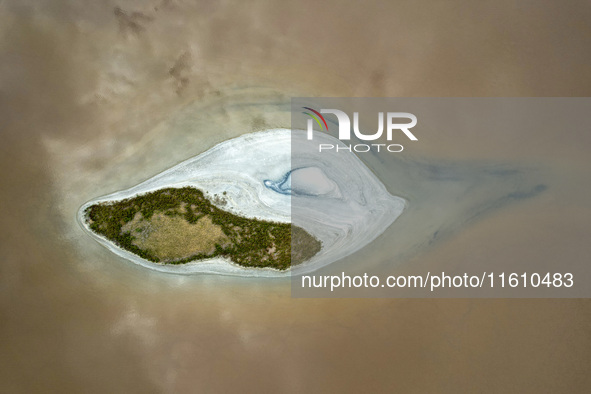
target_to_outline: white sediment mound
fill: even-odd
[[[78,220],[91,235],[115,253],[134,262],[155,270],[181,274],[206,273],[245,276],[271,277],[310,272],[355,252],[374,240],[403,212],[405,201],[388,193],[384,186],[354,154],[347,151],[318,151],[318,143],[343,144],[326,134],[316,133],[312,142],[305,139],[305,131],[281,129],[275,129],[243,135],[224,142],[201,154],[175,166],[132,188],[92,200],[82,206],[78,213]],[[102,201],[120,200],[163,188],[193,186],[212,196],[216,193],[228,202],[221,208],[246,217],[293,223],[303,228],[322,242],[322,250],[310,260],[287,271],[242,267],[222,257],[179,265],[164,265],[152,263],[118,247],[108,240],[92,232],[84,222],[84,210],[89,206]]]

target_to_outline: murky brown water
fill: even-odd
[[[589,96],[591,89],[589,20],[591,9],[588,3],[486,1],[476,4],[461,2],[367,2],[357,5],[322,2],[231,3],[170,1],[66,2],[6,1],[0,4],[0,138],[0,218],[0,392],[332,392],[387,391],[418,392],[585,392],[591,384],[587,371],[591,362],[590,305],[587,300],[318,300],[290,299],[289,280],[260,281],[208,276],[185,278],[154,273],[122,261],[85,235],[74,222],[77,208],[90,198],[129,187],[227,138],[260,128],[289,126],[289,120],[273,106],[293,96]],[[564,178],[564,193],[553,193],[525,207],[498,212],[409,262],[429,266],[441,261],[589,258],[590,247],[581,247],[580,237],[589,233],[588,186]],[[528,135],[510,145],[490,136],[471,136],[462,148],[448,135],[419,149],[432,157],[515,159],[521,157],[565,170],[578,180],[588,169],[589,136]],[[548,198],[565,198],[564,209],[547,213]],[[510,225],[512,232],[497,231]]]

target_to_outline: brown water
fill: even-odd
[[[57,1],[49,4],[23,0],[0,3],[0,164],[0,350],[0,392],[261,392],[376,391],[429,392],[585,392],[590,388],[591,330],[588,300],[484,300],[290,299],[289,281],[262,281],[206,276],[187,278],[158,274],[124,262],[86,236],[74,222],[77,208],[90,198],[129,187],[232,136],[263,128],[289,126],[289,119],[273,106],[295,96],[588,96],[591,90],[589,2],[511,1],[460,2],[365,2],[355,5],[338,2],[258,2],[123,2]],[[502,139],[477,134],[458,147],[452,134],[420,147],[421,153],[437,158],[516,159],[540,163],[573,176],[562,179],[562,193],[552,193],[526,206],[498,212],[409,262],[433,267],[437,262],[536,259],[551,261],[588,258],[591,249],[580,242],[589,232],[588,185],[578,182],[588,170],[589,136],[534,135],[512,140],[510,147]],[[566,201],[559,211],[543,210],[557,197]]]

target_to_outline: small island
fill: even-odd
[[[289,223],[282,223],[243,217],[228,212],[220,208],[226,202],[223,195],[215,195],[211,202],[200,189],[192,187],[166,188],[117,201],[100,202],[85,208],[84,219],[92,231],[106,238],[121,248],[131,252],[144,259],[158,264],[180,264],[218,257],[226,258],[241,266],[257,268],[269,268],[284,270],[308,260],[320,251],[322,244],[305,230]]]

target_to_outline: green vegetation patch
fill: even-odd
[[[225,257],[240,265],[248,267],[267,267],[283,270],[307,260],[316,254],[321,249],[321,243],[302,228],[288,224],[241,217],[225,211],[210,202],[199,189],[189,187],[182,188],[167,188],[119,201],[98,203],[87,208],[85,212],[85,219],[92,231],[105,237],[121,247],[145,259],[156,263],[175,264],[215,257]],[[214,196],[214,200],[217,205],[225,205],[224,197]]]

